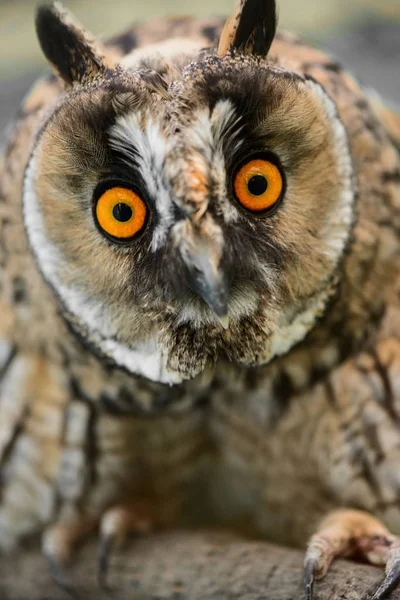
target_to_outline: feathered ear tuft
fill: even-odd
[[[40,6],[37,12],[36,19],[36,29],[41,47],[46,57],[63,80],[69,85],[91,80],[102,71],[109,69],[113,66],[105,57],[102,47],[72,16],[59,2]]]
[[[277,23],[276,6],[275,0],[238,0],[236,7],[232,15],[227,21],[221,35],[218,51],[219,55],[223,56],[228,52],[232,50],[236,50],[246,54],[251,54],[266,57],[268,53],[276,32]]]

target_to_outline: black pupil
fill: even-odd
[[[126,204],[122,203],[117,203],[113,208],[113,215],[116,220],[120,222],[126,222],[130,220],[132,216],[132,211],[131,207]]]
[[[260,175],[255,175],[249,180],[248,185],[248,189],[251,194],[255,196],[261,196],[267,191],[268,187],[268,181],[264,176]]]

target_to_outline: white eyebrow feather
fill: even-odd
[[[192,147],[203,152],[208,161],[212,161],[216,153],[221,153],[227,145],[231,151],[236,151],[240,146],[242,142],[239,137],[242,129],[240,125],[240,120],[236,114],[235,109],[230,100],[226,99],[217,102],[212,110],[208,107],[202,108],[195,113],[192,126],[186,131],[186,138]]]
[[[236,207],[229,197],[226,182],[227,171],[225,151],[228,147],[230,152],[236,152],[244,142],[240,135],[243,128],[234,106],[229,99],[217,101],[212,111],[209,107],[202,108],[195,113],[192,126],[186,132],[186,140],[189,147],[193,148],[206,164],[206,169],[212,181],[218,197],[219,204],[223,212],[226,222],[236,222],[239,218],[239,213]]]
[[[165,160],[168,150],[168,144],[159,127],[151,118],[143,129],[140,124],[141,114],[137,112],[119,117],[115,125],[110,129],[109,138],[111,147],[121,153],[125,158],[127,163],[138,168],[148,191],[154,202],[159,215],[159,219],[154,231],[150,250],[154,252],[163,245],[173,221],[173,206],[168,186],[164,179],[163,172]]]

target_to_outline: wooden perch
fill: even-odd
[[[109,594],[101,593],[96,583],[96,569],[97,547],[94,541],[84,546],[77,556],[75,566],[68,572],[71,580],[78,590],[81,600],[99,600],[106,598],[120,600],[229,600],[234,599],[257,600],[300,600],[304,599],[302,565],[304,557],[302,552],[283,548],[260,542],[245,541],[223,533],[210,533],[175,532],[166,534],[159,534],[139,539],[114,556],[109,581],[111,590]],[[52,580],[45,562],[39,550],[34,549],[0,561],[0,600],[66,600],[67,596]],[[369,600],[383,579],[383,570],[353,562],[340,560],[335,562],[325,580],[316,583],[315,600]],[[391,600],[400,600],[400,591],[392,594]]]

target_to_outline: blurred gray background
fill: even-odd
[[[374,88],[395,105],[400,105],[400,0],[301,0],[279,0],[280,27],[288,29],[325,48],[348,66],[365,84]],[[20,101],[35,78],[47,68],[35,37],[34,24],[35,0],[0,0],[0,147],[4,139],[4,129],[17,110]],[[114,0],[68,0],[64,2],[92,32],[106,37],[134,21],[141,21],[164,15],[183,15],[189,14],[202,16],[227,15],[236,0]]]

